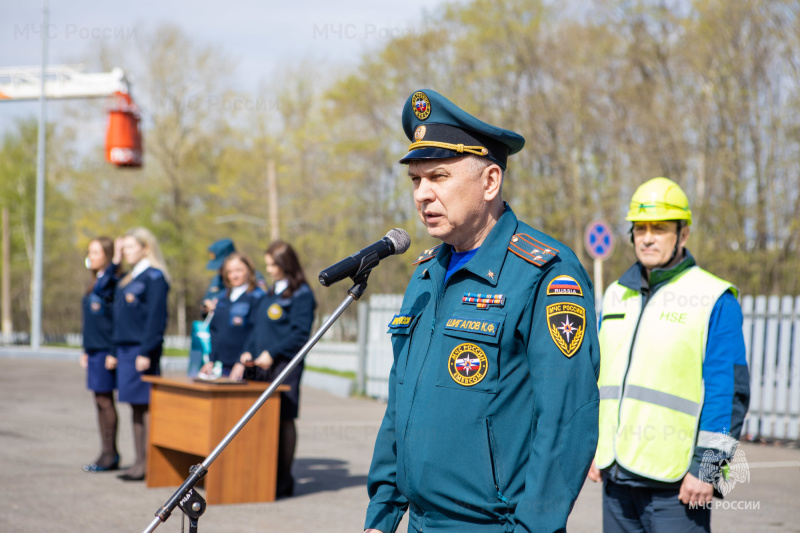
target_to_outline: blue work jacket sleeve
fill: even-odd
[[[529,340],[527,348],[533,397],[530,457],[525,479],[525,488],[514,514],[517,532],[544,532],[565,531],[568,516],[582,487],[595,452],[598,436],[599,397],[597,385],[600,360],[592,284],[584,270],[573,256],[555,264],[541,277],[538,288],[531,296],[528,305],[532,308]],[[552,319],[548,316],[558,311],[557,305],[566,303],[584,308],[583,340],[578,350],[567,357],[557,344],[557,326],[563,318]],[[584,289],[582,296],[548,294],[547,284],[561,274],[576,279]]]
[[[167,295],[169,290],[169,286],[161,271],[154,269],[150,269],[141,275],[148,275],[146,286],[146,298],[147,306],[146,321],[141,348],[144,355],[150,354],[162,345],[167,321]]]
[[[316,303],[312,292],[307,285],[302,285],[292,296],[292,303],[287,309],[289,324],[287,334],[272,340],[270,354],[274,359],[291,359],[304,345],[310,337]],[[253,353],[253,358],[258,357],[257,353]]]
[[[735,296],[731,292],[727,292],[715,303],[709,322],[705,356],[703,362],[703,379],[704,389],[703,406],[700,418],[698,438],[689,472],[696,477],[701,477],[704,458],[713,457],[716,464],[731,458],[735,450],[736,439],[740,437],[743,421],[749,405],[749,373],[746,360],[746,353],[742,327],[743,319],[741,308]]]

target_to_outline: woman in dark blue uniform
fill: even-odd
[[[118,478],[128,481],[144,480],[147,437],[147,417],[150,399],[150,384],[141,380],[141,375],[160,375],[159,365],[167,319],[167,295],[169,288],[169,279],[157,241],[148,229],[138,228],[131,231],[124,237],[122,254],[132,269],[120,282],[115,293],[113,339],[116,347],[117,371],[117,382],[119,401],[130,403],[132,408],[134,446],[136,453],[136,462]]]
[[[296,253],[288,243],[276,240],[266,249],[265,258],[267,271],[274,281],[256,309],[254,318],[255,324],[240,360],[231,371],[231,377],[267,381],[271,381],[285,369],[290,361],[309,339],[316,305],[314,296],[307,283]],[[277,497],[292,496],[294,489],[294,481],[290,473],[296,445],[296,430],[294,421],[298,415],[301,376],[304,366],[302,361],[282,384],[291,386],[291,391],[281,393],[281,419],[278,456],[277,487]]]
[[[253,328],[254,311],[265,294],[257,285],[255,269],[250,258],[237,252],[233,252],[226,257],[222,267],[222,277],[226,290],[217,298],[205,302],[207,308],[214,313],[209,325],[211,340],[211,351],[208,362],[200,369],[200,373],[211,374],[215,363],[219,361],[222,365],[222,376],[228,376],[244,351],[244,344]]]
[[[119,456],[116,444],[117,428],[117,414],[113,392],[116,386],[115,370],[106,368],[106,358],[113,354],[112,329],[112,308],[114,292],[117,282],[117,268],[120,262],[120,250],[115,249],[115,243],[108,237],[102,236],[91,240],[88,246],[87,266],[93,273],[92,279],[82,300],[83,345],[84,351],[80,358],[80,365],[87,370],[87,388],[94,392],[101,443],[101,454],[93,463],[82,466],[85,472],[97,472],[117,470],[119,465]]]

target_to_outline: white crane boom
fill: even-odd
[[[106,97],[112,95],[116,92],[129,93],[129,83],[122,68],[114,68],[110,73],[85,73],[83,65],[53,65],[47,67],[45,78],[45,95],[47,99],[60,99],[98,97]],[[9,68],[0,68],[0,101],[39,100],[41,93],[41,67],[13,67]]]

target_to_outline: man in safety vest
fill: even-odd
[[[738,291],[733,285],[698,267],[692,255],[685,247],[693,220],[686,195],[675,182],[661,177],[649,180],[634,192],[626,220],[632,222],[631,235],[637,262],[608,288],[604,296],[599,339],[601,348],[599,440],[589,479],[604,482],[603,524],[605,532],[710,531],[710,502],[724,487],[749,402],[749,380],[742,329],[742,313],[737,299]]]

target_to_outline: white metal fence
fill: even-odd
[[[743,330],[751,379],[751,393],[750,408],[746,419],[742,439],[768,438],[798,440],[800,436],[800,297],[782,296],[744,296],[741,301],[744,317]],[[388,378],[393,359],[390,337],[386,332],[388,324],[393,316],[398,313],[402,302],[402,297],[398,295],[374,295],[369,300],[369,310],[367,324],[367,335],[365,390],[367,395],[383,399],[388,398]]]
[[[742,434],[750,438],[769,438],[798,440],[800,427],[800,297],[782,296],[744,296],[741,303],[744,315],[743,331],[747,350],[747,358],[751,376],[751,397],[749,411]]]
[[[386,334],[390,322],[393,316],[398,313],[402,304],[403,295],[372,295],[369,300],[366,341],[367,342],[365,372],[365,393],[370,396],[386,400],[388,396],[388,380],[393,361],[393,356],[390,335]]]

